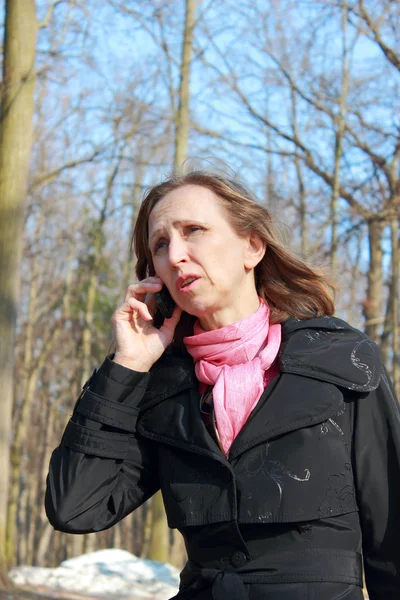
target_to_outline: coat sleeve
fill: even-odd
[[[394,600],[400,598],[400,414],[399,405],[389,378],[384,368],[378,388],[356,401],[355,418],[355,443],[354,448],[355,476],[363,543],[363,557],[366,583],[370,600]]]
[[[54,529],[69,533],[87,533],[106,529],[118,522],[135,509],[159,489],[158,463],[153,444],[136,436],[136,421],[139,410],[138,405],[145,392],[149,375],[131,370],[115,363],[107,357],[100,369],[94,373],[84,387],[65,430],[60,445],[52,452],[46,486],[45,507],[47,516]]]

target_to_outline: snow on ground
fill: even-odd
[[[139,600],[167,600],[177,593],[179,581],[179,571],[172,565],[155,561],[141,559],[126,551],[115,549],[105,549],[63,561],[59,567],[53,569],[27,566],[14,567],[9,574],[10,578],[16,586],[46,587],[56,591],[63,591],[102,597],[133,598]]]
[[[107,549],[84,555],[62,562],[58,568],[51,569],[25,566],[13,568],[10,572],[10,579],[18,586],[28,587],[32,590],[38,589],[43,594],[43,588],[49,588],[49,597],[54,591],[54,597],[59,598],[61,593],[78,594],[80,599],[85,596],[93,600],[100,598],[111,600],[168,600],[178,592],[179,576],[179,570],[169,564],[160,562],[141,559],[126,551],[115,549]]]

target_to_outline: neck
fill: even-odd
[[[227,306],[215,311],[209,315],[202,315],[199,319],[200,327],[205,331],[210,331],[218,329],[244,319],[255,313],[259,309],[260,302],[256,289],[254,292],[251,296],[242,297],[238,294],[238,303],[234,306]]]

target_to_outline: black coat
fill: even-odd
[[[225,459],[201,418],[199,388],[191,358],[186,352],[172,354],[167,351],[148,373],[139,373],[115,364],[108,357],[83,390],[58,448],[53,452],[47,484],[46,509],[49,520],[56,529],[74,534],[107,529],[129,514],[161,487],[170,528],[179,528],[185,539],[189,560],[182,573],[179,599],[218,600],[362,600],[362,558],[370,600],[400,599],[400,410],[376,346],[367,336],[337,318],[325,317],[302,321],[291,319],[283,325],[279,375],[269,384]]]

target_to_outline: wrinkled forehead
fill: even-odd
[[[150,213],[148,221],[148,229],[149,239],[154,236],[158,229],[166,227],[178,221],[188,221],[192,220],[206,222],[220,220],[227,220],[227,216],[224,210],[220,200],[214,192],[208,188],[196,185],[185,185],[168,193],[164,197],[159,200]]]

